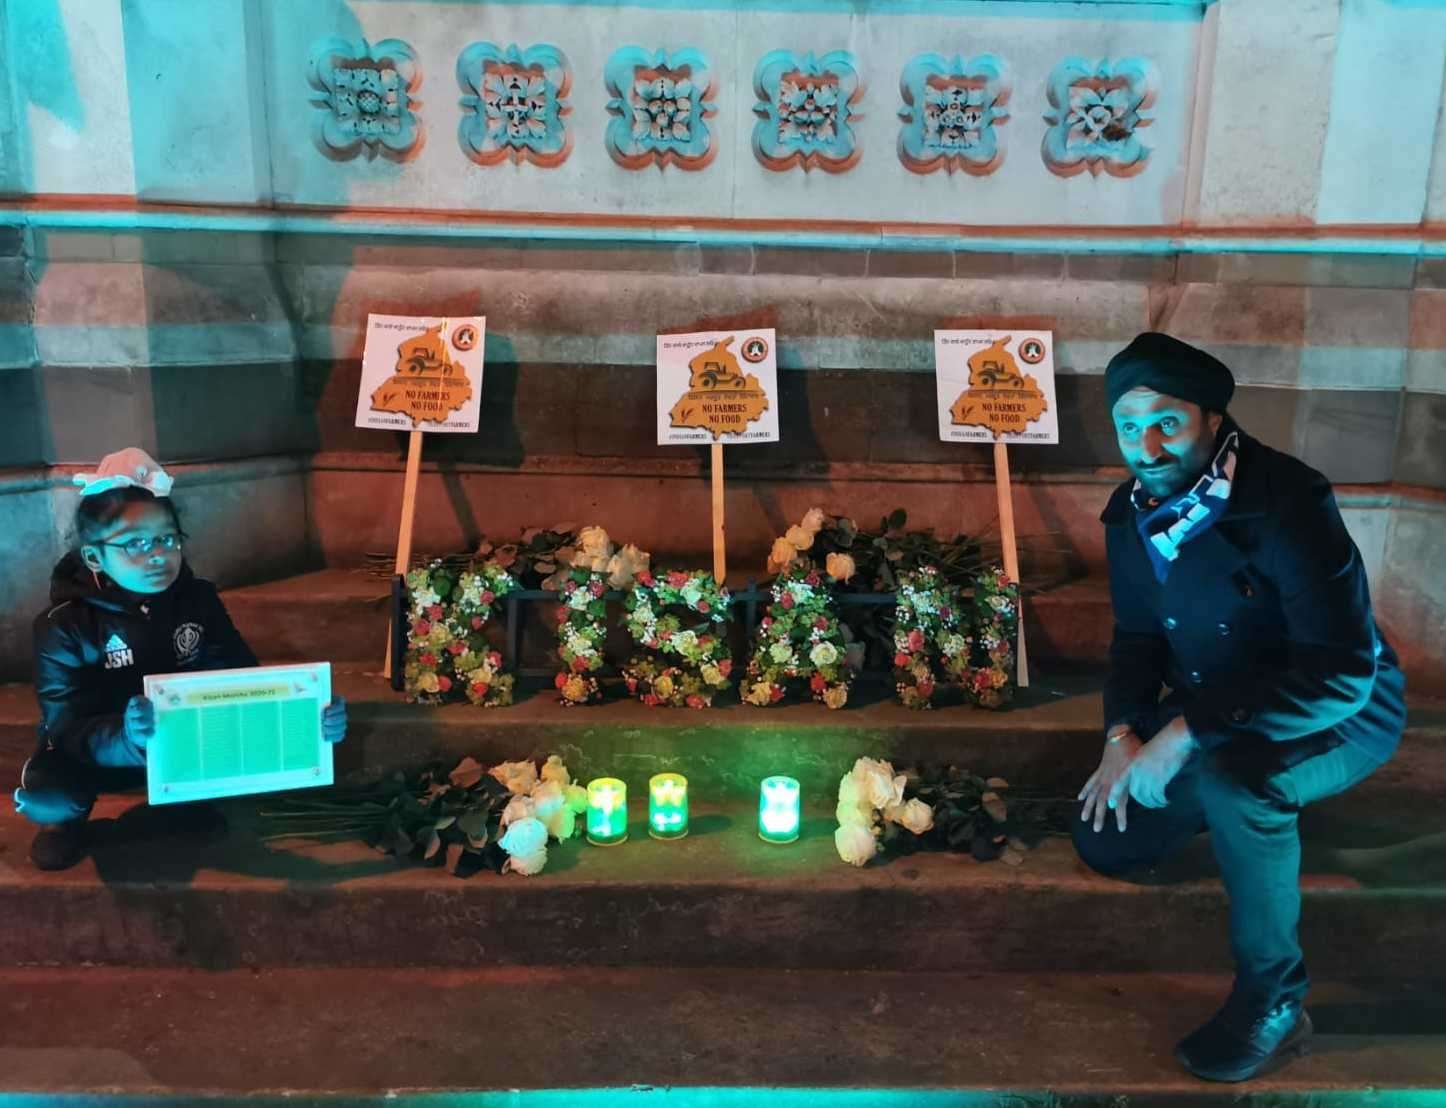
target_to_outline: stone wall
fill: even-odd
[[[989,531],[995,522],[986,453],[936,441],[931,332],[939,326],[1042,326],[1055,330],[1062,444],[1012,449],[1027,573],[1050,581],[1099,569],[1098,510],[1120,471],[1101,393],[1104,362],[1140,329],[1163,328],[1217,352],[1241,381],[1234,413],[1259,438],[1299,455],[1337,481],[1387,623],[1407,637],[1417,673],[1439,668],[1444,603],[1422,559],[1445,525],[1446,431],[1446,129],[1440,125],[1446,9],[1396,0],[1147,0],[1073,4],[996,0],[783,3],[470,3],[315,0],[0,0],[0,525],[25,538],[0,609],[0,669],[14,673],[72,507],[68,472],[123,444],[146,446],[191,481],[199,566],[226,584],[347,561],[394,543],[402,439],[352,427],[363,323],[368,312],[488,315],[482,433],[428,441],[418,544],[445,550],[534,523],[595,520],[657,552],[696,553],[707,547],[707,474],[699,451],[653,446],[652,337],[660,330],[763,324],[778,328],[783,442],[729,450],[729,523],[734,565],[759,568],[770,538],[815,501],[868,518],[899,506],[939,530]],[[633,111],[624,47],[645,46],[646,68],[708,73],[689,143],[653,144],[609,128]],[[376,143],[351,143],[337,77],[359,57],[409,87],[397,127]],[[533,145],[486,136],[487,95],[467,83],[521,65],[543,81]],[[783,51],[790,71],[846,92],[830,142],[802,140],[765,62]],[[925,134],[929,88],[967,90],[970,138]]]

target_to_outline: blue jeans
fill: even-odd
[[[145,787],[145,769],[108,768],[85,764],[57,750],[40,750],[26,762],[21,774],[21,785],[14,793],[15,810],[34,823],[50,826],[87,819],[99,793],[123,792]]]
[[[1167,806],[1154,810],[1130,803],[1126,831],[1120,832],[1111,812],[1101,832],[1075,818],[1073,839],[1082,861],[1102,874],[1116,877],[1163,860],[1200,832],[1208,830],[1229,898],[1231,944],[1236,974],[1232,1000],[1256,1011],[1305,997],[1309,982],[1297,934],[1301,906],[1298,813],[1304,806],[1346,790],[1372,774],[1383,762],[1346,742],[1291,763],[1294,743],[1226,747],[1194,753],[1166,790]]]

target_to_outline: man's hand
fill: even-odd
[[[1113,741],[1107,742],[1099,766],[1076,798],[1084,802],[1081,819],[1084,823],[1093,819],[1093,829],[1097,832],[1102,831],[1107,811],[1106,798],[1110,796],[1117,782],[1123,777],[1142,746],[1141,739],[1129,729]],[[1119,829],[1123,831],[1127,825],[1124,804],[1115,809]]]
[[[326,742],[334,744],[341,742],[345,737],[347,725],[346,703],[343,697],[333,696],[331,703],[323,710],[321,719],[323,736]]]
[[[123,714],[123,727],[126,738],[139,749],[145,750],[150,740],[155,737],[156,723],[154,704],[145,696],[134,696],[128,702]]]
[[[1126,793],[1145,807],[1162,808],[1166,806],[1166,790],[1197,746],[1183,716],[1173,719],[1142,747],[1125,772],[1114,784],[1108,796],[1108,807],[1124,809]],[[1120,826],[1123,831],[1125,824],[1121,817]]]

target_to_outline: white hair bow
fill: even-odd
[[[155,497],[168,497],[174,481],[158,463],[140,448],[130,447],[104,456],[95,473],[77,473],[72,479],[74,484],[81,487],[80,495],[84,497],[99,494],[115,488],[137,487],[149,490]]]

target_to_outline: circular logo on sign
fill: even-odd
[[[454,348],[460,351],[468,351],[475,347],[478,340],[478,332],[476,327],[470,324],[464,324],[455,331],[451,340]]]
[[[1029,364],[1037,364],[1043,361],[1046,355],[1045,344],[1038,338],[1028,338],[1020,342],[1018,349],[1020,358]]]
[[[188,622],[178,626],[173,635],[173,643],[178,664],[186,664],[196,659],[199,655],[203,638],[203,626],[193,622]]]
[[[767,356],[769,352],[769,344],[762,337],[754,336],[745,341],[742,347],[742,356],[748,362],[754,364],[762,362]]]

